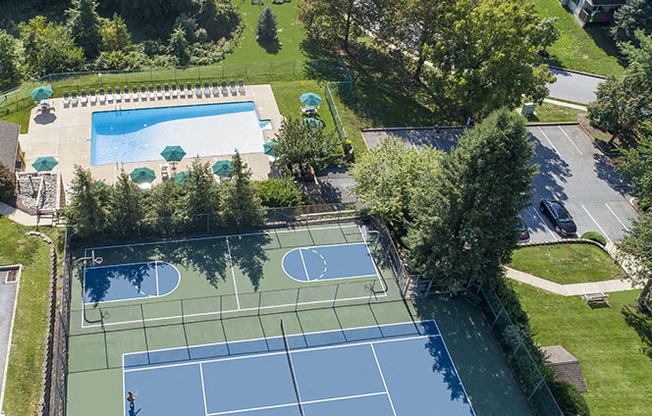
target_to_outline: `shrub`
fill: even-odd
[[[16,190],[16,181],[15,176],[4,163],[0,162],[0,201],[4,202],[8,202],[11,198],[15,196]]]
[[[581,235],[581,238],[591,240],[596,242],[604,246],[606,245],[606,241],[605,237],[598,233],[599,232],[589,231]]]
[[[590,416],[590,412],[587,404],[583,396],[582,396],[574,385],[566,381],[556,381],[548,385],[562,411],[565,416]]]
[[[298,186],[293,181],[291,178],[286,176],[282,178],[271,178],[257,183],[258,187],[258,192],[262,205],[266,207],[288,207],[302,205],[306,203],[306,197]]]

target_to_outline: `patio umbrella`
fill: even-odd
[[[320,96],[314,93],[310,92],[311,93],[305,93],[301,95],[300,99],[301,103],[307,106],[310,106],[314,107],[318,105],[322,102],[322,100]]]
[[[47,99],[51,97],[53,93],[53,89],[51,87],[45,86],[34,88],[30,94],[32,98],[36,101]]]
[[[213,173],[221,177],[226,177],[230,176],[233,171],[233,166],[230,160],[225,160],[223,161],[219,161],[215,163],[212,167]]]
[[[153,170],[145,167],[137,168],[133,170],[130,174],[131,179],[135,182],[139,184],[146,183],[151,183],[156,177],[156,176]]]
[[[178,162],[182,160],[186,153],[181,147],[182,146],[166,146],[161,154],[166,161],[171,162]]]
[[[305,118],[301,121],[304,123],[308,125],[312,128],[316,128],[319,127],[323,128],[325,126],[323,122],[321,120],[314,118]]]
[[[58,163],[54,157],[49,156],[45,157],[39,157],[32,165],[37,172],[50,171],[55,167]]]
[[[274,157],[278,157],[278,153],[276,152],[275,147],[278,146],[278,142],[274,141],[270,141],[270,142],[264,144],[264,153],[270,156]]]
[[[183,184],[187,183],[187,180],[190,176],[190,172],[188,171],[182,171],[177,174],[174,179],[175,179],[176,182]]]

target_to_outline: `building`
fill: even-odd
[[[4,163],[9,168],[12,173],[23,169],[26,165],[24,156],[19,142],[19,138],[21,126],[20,125],[3,121],[0,121],[0,161]]]
[[[578,17],[579,20],[584,23],[588,23],[613,22],[614,18],[613,15],[616,10],[623,5],[627,4],[627,0],[561,0],[561,4]]]

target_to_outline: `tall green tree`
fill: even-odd
[[[228,0],[201,0],[201,5],[197,20],[199,25],[206,30],[210,39],[213,41],[219,40],[221,38],[231,38],[232,34],[241,23],[241,18],[236,7]]]
[[[362,19],[358,12],[358,6],[360,2],[356,0],[334,0],[330,1],[318,0],[305,0],[298,4],[298,18],[303,23],[308,40],[320,44],[323,49],[336,49],[341,47],[348,51],[351,41],[351,34],[356,28],[355,21],[362,23]]]
[[[531,182],[537,171],[537,167],[531,164],[533,150],[524,118],[502,108],[491,114],[472,130],[468,130],[452,153],[442,161],[441,167],[429,175],[425,175],[410,202],[410,214],[413,219],[405,241],[410,249],[409,262],[413,272],[435,280],[436,284],[456,289],[471,280],[490,283],[500,275],[501,264],[508,260],[517,243],[518,233],[515,229],[516,215],[526,207],[531,194]]]
[[[632,278],[633,283],[643,285],[643,289],[638,299],[639,306],[649,314],[652,314],[652,212],[648,211],[635,220],[630,232],[617,245],[619,250],[618,257],[621,263],[628,265],[629,276]]]
[[[87,59],[95,59],[99,54],[102,43],[102,38],[101,34],[102,20],[96,10],[98,6],[97,0],[72,0],[72,7],[66,11],[68,18],[68,26],[72,35],[76,42],[83,50]]]
[[[84,62],[84,52],[76,43],[65,26],[50,22],[43,16],[37,16],[26,23],[22,22],[19,26],[21,39],[25,50],[30,52],[25,54],[25,61],[29,74],[40,76],[53,73],[70,72],[80,69]]]
[[[98,233],[103,234],[109,222],[109,210],[108,206],[110,189],[109,186],[94,179],[90,171],[76,164],[70,190],[71,196],[71,201],[69,205],[65,206],[63,211],[68,225],[71,226],[73,233],[80,238],[96,237]]]
[[[221,210],[224,224],[231,225],[251,226],[260,222],[261,218],[260,212],[261,204],[255,186],[251,180],[251,171],[238,152],[236,152],[231,160],[233,167],[233,173],[231,179],[224,183],[222,190]]]
[[[18,85],[22,77],[22,72],[23,52],[19,41],[4,30],[0,29],[0,90],[6,90],[14,87]]]
[[[16,195],[16,177],[4,163],[0,161],[0,201],[7,202]]]
[[[306,204],[307,197],[292,179],[290,176],[284,176],[281,178],[269,178],[263,181],[255,182],[259,197],[263,206],[268,207],[292,207]]]
[[[258,18],[256,31],[257,37],[259,41],[268,42],[273,41],[277,39],[277,23],[276,18],[277,16],[273,14],[271,7],[267,6],[261,13]]]
[[[184,29],[179,25],[174,30],[169,40],[169,45],[168,49],[171,54],[176,57],[179,65],[185,66],[189,63],[191,55],[190,50],[190,44],[186,38],[186,34]]]
[[[531,44],[537,48],[545,51],[548,47],[558,40],[561,35],[561,30],[556,27],[556,23],[559,21],[559,17],[547,17],[538,21],[535,28],[530,35],[529,40]]]
[[[220,202],[219,188],[216,182],[211,168],[209,162],[203,163],[199,160],[194,160],[191,165],[184,189],[186,192],[183,198],[181,212],[189,217],[198,214],[216,214],[219,212]]]
[[[350,189],[360,201],[370,206],[373,212],[381,214],[397,233],[403,234],[411,220],[409,213],[410,202],[413,197],[414,190],[419,188],[424,177],[432,177],[439,166],[443,156],[442,152],[429,147],[420,148],[408,147],[397,137],[389,137],[382,140],[379,146],[369,150],[359,157],[350,173],[355,182]]]
[[[100,30],[100,36],[102,40],[101,47],[102,52],[115,52],[113,51],[129,52],[133,49],[133,45],[131,41],[131,34],[128,29],[124,20],[119,15],[114,14],[112,19],[103,19]]]
[[[629,0],[627,4],[621,6],[614,12],[614,23],[611,29],[612,36],[616,42],[631,42],[635,44],[639,41],[635,37],[636,30],[642,30],[648,35],[652,35],[652,3],[648,0]]]
[[[109,221],[111,230],[114,235],[124,237],[132,235],[138,230],[144,217],[143,197],[142,192],[125,171],[121,170],[116,182],[111,193],[111,207]]]
[[[648,131],[647,134],[643,134],[636,146],[628,149],[621,150],[621,157],[617,159],[616,168],[622,175],[625,184],[632,186],[633,190],[633,194],[639,198],[639,203],[644,209],[648,209],[652,204],[652,131]]]

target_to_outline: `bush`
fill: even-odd
[[[259,196],[261,200],[262,205],[266,207],[287,207],[303,205],[307,202],[306,197],[298,186],[293,181],[291,178],[286,176],[282,178],[271,178],[257,183]]]
[[[594,241],[604,246],[606,245],[606,241],[605,237],[598,233],[599,232],[589,231],[581,235],[581,239],[586,239]]]
[[[590,416],[590,412],[587,404],[583,396],[582,396],[574,385],[566,381],[557,381],[548,384],[552,393],[565,416]]]
[[[16,180],[15,176],[4,163],[0,162],[0,201],[7,202],[15,196],[16,190]]]

